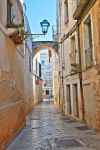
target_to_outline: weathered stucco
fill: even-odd
[[[31,97],[30,96],[30,101],[26,101],[27,99],[26,95],[25,94],[25,78],[24,80],[25,74],[25,66],[26,66],[25,62],[25,58],[24,47],[24,43],[22,43],[18,45],[13,42],[10,37],[10,36],[14,34],[17,30],[13,28],[8,28],[6,27],[7,23],[7,1],[5,0],[4,1],[0,0],[0,150],[4,150],[7,145],[18,131],[25,125],[25,119],[28,112],[33,108],[34,104],[32,96],[33,91],[31,89],[30,93]],[[16,15],[15,19],[16,23],[22,23],[22,7],[19,1],[13,0],[10,1],[13,3],[12,8],[12,15]],[[28,79],[26,79],[28,84],[29,83]]]
[[[100,64],[100,28],[99,21],[100,23],[99,13],[100,9],[99,4],[99,0],[97,0],[90,10],[89,11],[82,19],[80,26],[80,30],[81,48],[82,64],[83,76],[83,90],[84,94],[85,112],[85,118],[88,123],[89,124],[90,124],[95,128],[100,128],[100,70],[99,72]],[[83,41],[84,43],[84,35],[83,28],[84,22],[89,15],[91,16],[92,24],[92,40],[93,38],[92,44],[93,60],[93,64],[90,68],[86,68],[86,66],[84,56],[84,50],[85,52]]]
[[[100,1],[98,0],[92,0],[83,2],[82,0],[79,1],[80,5],[79,4],[74,5],[73,6],[72,1],[68,0],[68,14],[69,16],[67,21],[65,24],[65,16],[64,12],[65,12],[64,6],[65,4],[65,0],[59,1],[61,0],[59,0],[57,4],[58,8],[58,16],[57,20],[58,22],[59,38],[60,46],[59,44],[59,49],[60,69],[59,67],[60,75],[59,81],[60,85],[60,96],[62,108],[64,108],[64,112],[68,115],[69,115],[70,106],[70,102],[71,100],[71,110],[72,110],[71,114],[75,119],[76,117],[76,111],[75,92],[74,85],[77,84],[78,92],[78,107],[79,115],[78,119],[82,119],[84,117],[85,120],[88,124],[97,129],[100,129],[100,68],[100,16]],[[92,39],[92,47],[93,59],[93,63],[90,67],[86,67],[86,63],[85,52],[87,45],[86,39],[88,35],[83,33],[85,28],[84,25],[86,20],[89,15],[91,19]],[[76,68],[71,65],[72,62],[75,62],[75,59],[73,53],[71,53],[72,46],[71,41],[72,36],[73,38],[73,34],[75,36],[76,52]],[[71,86],[69,87],[70,91],[70,100],[69,99],[69,93],[68,95],[69,90],[66,87],[66,85]],[[78,64],[77,66],[78,63],[81,67],[80,62],[82,65],[81,71],[79,68],[77,70]],[[80,9],[84,7],[84,11]],[[79,52],[81,53],[81,57],[80,58]],[[75,30],[75,25],[76,23],[76,28]],[[75,73],[76,74],[71,74],[71,73]],[[79,74],[76,72],[80,72]],[[83,109],[84,107],[84,111],[83,113]],[[87,5],[83,4],[86,3]],[[78,31],[79,28],[79,33]]]

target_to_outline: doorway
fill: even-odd
[[[68,110],[68,112],[71,116],[72,111],[71,106],[71,98],[70,89],[70,85],[66,85],[67,98]]]
[[[75,113],[74,111],[75,117],[79,118],[79,110],[78,97],[78,86],[79,85],[75,84],[73,86],[73,93],[74,105],[74,109]]]

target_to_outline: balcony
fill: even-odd
[[[77,19],[76,20],[81,18],[81,16],[85,11],[87,9],[85,9],[88,5],[91,6],[93,5],[96,0],[78,0],[77,3],[77,7],[73,16],[75,18],[73,19]],[[89,6],[88,10],[90,8]]]
[[[58,42],[58,36],[59,36],[58,32],[58,28],[55,24],[53,27],[52,25],[52,30],[53,36],[52,34],[53,41]]]

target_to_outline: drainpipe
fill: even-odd
[[[63,62],[62,67],[62,92],[63,96],[62,105],[62,112],[64,113],[65,110],[64,109],[65,102],[64,93],[64,75],[63,73],[64,69],[64,65],[63,67],[64,63]],[[64,58],[63,59],[64,56],[63,52],[64,48],[63,43],[61,46],[62,54],[61,52],[62,56],[62,61]]]
[[[80,21],[79,19],[77,23],[79,24],[77,24],[78,30],[78,41],[79,55],[79,65],[80,71],[79,72],[80,86],[81,97],[82,107],[82,121],[84,124],[85,120],[85,115],[84,102],[83,88],[83,84],[82,73],[82,65],[81,61],[82,57],[81,59],[81,53],[80,40],[80,30],[79,29]]]
[[[62,111],[64,114],[64,84],[63,71],[63,66],[62,69],[62,88],[63,96],[62,107]]]

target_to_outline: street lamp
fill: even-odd
[[[41,22],[40,23],[42,30],[43,35],[47,34],[49,26],[50,26],[50,24],[46,19]]]
[[[34,34],[33,33],[31,34],[27,34],[30,35],[34,35],[32,36],[39,35],[46,35],[48,31],[48,29],[50,25],[50,23],[45,19],[41,22],[40,23],[42,29],[42,33],[38,34]]]

